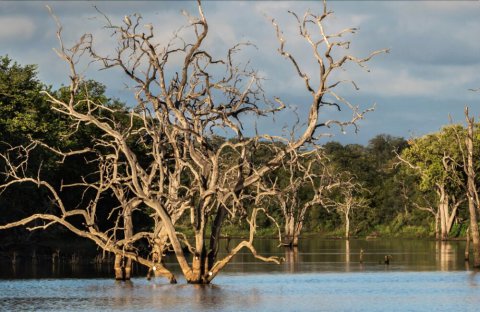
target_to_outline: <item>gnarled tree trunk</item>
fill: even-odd
[[[118,280],[130,280],[131,276],[131,269],[132,263],[130,258],[125,258],[123,255],[119,254],[115,254],[114,267],[115,279]]]
[[[295,217],[292,212],[286,216],[285,220],[285,224],[284,228],[285,228],[284,233],[285,245],[287,245],[291,247],[296,246],[298,246],[298,240],[295,221]]]

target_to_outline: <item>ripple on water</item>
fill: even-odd
[[[178,284],[174,285],[161,284],[160,281],[150,282],[138,278],[126,283],[113,281],[109,279],[7,280],[0,281],[0,310],[71,311],[125,310],[146,311],[154,310],[173,311],[345,311],[476,311],[480,303],[480,275],[469,272],[371,272],[365,273],[241,274],[225,274],[218,277],[214,284],[205,286]]]

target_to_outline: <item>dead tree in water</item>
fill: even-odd
[[[337,212],[343,220],[345,229],[345,237],[348,241],[350,237],[351,222],[352,216],[355,210],[369,207],[369,202],[364,195],[369,191],[360,183],[356,181],[356,177],[348,172],[341,172],[337,178],[339,182],[335,184],[335,188],[331,188],[329,193],[323,201],[323,206],[330,211],[332,210]]]
[[[478,224],[478,207],[480,207],[480,203],[477,184],[475,180],[474,157],[474,130],[475,126],[473,117],[470,117],[468,107],[465,107],[465,115],[467,127],[467,132],[463,143],[458,132],[457,135],[457,139],[459,148],[461,151],[464,159],[463,162],[463,166],[467,177],[466,186],[470,223],[468,229],[467,238],[466,260],[468,260],[468,250],[471,236],[473,248],[473,255],[474,267],[479,268],[480,266],[480,238]]]
[[[319,147],[315,147],[311,150],[302,152],[292,152],[290,156],[282,162],[282,166],[272,173],[272,177],[266,177],[264,180],[264,190],[270,190],[275,205],[279,205],[282,214],[283,228],[283,245],[291,247],[297,246],[307,213],[312,208],[316,206],[319,207],[322,203],[325,193],[339,185],[332,168],[329,166],[327,157]]]
[[[300,34],[312,51],[316,71],[314,80],[302,69],[295,56],[286,50],[286,40],[277,23],[272,20],[280,46],[279,51],[293,66],[311,98],[311,102],[300,109],[309,111],[303,131],[290,139],[278,138],[270,134],[260,134],[247,138],[242,127],[246,116],[266,117],[285,109],[286,105],[278,97],[273,101],[266,100],[260,83],[262,79],[256,71],[236,63],[233,56],[241,49],[241,44],[231,47],[220,60],[203,47],[210,29],[199,1],[197,18],[189,16],[190,41],[182,39],[179,32],[166,44],[155,35],[155,29],[151,24],[143,25],[138,14],[126,18],[119,27],[106,17],[107,27],[117,39],[118,45],[110,55],[103,55],[95,49],[92,35],[86,33],[70,49],[65,46],[61,35],[62,27],[58,22],[59,56],[70,68],[69,94],[65,100],[50,92],[44,92],[57,113],[67,118],[78,128],[88,124],[103,135],[94,139],[91,149],[58,153],[66,157],[87,153],[91,156],[90,162],[97,163],[99,168],[94,183],[91,178],[81,180],[91,185],[98,199],[106,192],[114,192],[119,202],[118,221],[112,231],[99,229],[95,219],[98,200],[93,201],[85,208],[71,209],[63,204],[58,190],[42,179],[40,173],[35,177],[23,176],[21,169],[28,161],[28,152],[41,145],[37,144],[19,149],[25,157],[19,165],[7,155],[9,181],[3,185],[4,189],[16,183],[34,183],[49,190],[58,208],[55,214],[35,214],[27,218],[1,226],[0,229],[24,225],[40,219],[46,223],[31,229],[43,229],[54,223],[61,224],[78,235],[92,240],[104,250],[115,253],[121,270],[121,259],[132,259],[174,282],[176,277],[159,261],[139,255],[134,248],[135,243],[143,239],[151,242],[152,249],[160,258],[165,247],[173,250],[182,274],[189,283],[209,283],[231,260],[240,250],[246,248],[259,260],[278,263],[278,257],[264,257],[258,254],[253,243],[258,213],[268,213],[264,208],[255,206],[247,218],[250,233],[248,239],[241,241],[223,258],[218,258],[219,240],[223,224],[229,218],[235,218],[246,215],[245,203],[251,201],[250,189],[259,189],[258,184],[262,177],[279,167],[289,155],[321,137],[320,129],[335,126],[342,128],[356,124],[366,112],[351,104],[334,91],[343,81],[332,80],[331,76],[347,63],[355,63],[362,67],[375,55],[386,51],[377,51],[364,58],[357,58],[348,54],[350,43],[342,38],[357,31],[351,27],[335,34],[326,34],[324,21],[332,14],[324,5],[323,12],[318,15],[307,12],[302,18],[293,14],[298,23]],[[89,91],[77,67],[81,58],[88,56],[106,69],[120,69],[134,84],[136,105],[129,110],[120,112],[88,97]],[[130,232],[129,213],[132,209],[147,209],[154,222],[153,230],[146,232]],[[277,149],[273,157],[260,163],[251,160],[260,141],[271,142]],[[321,111],[327,107],[351,110],[351,118],[340,120],[322,118]],[[216,134],[223,131],[231,135],[232,139],[215,142]],[[190,227],[191,238],[181,231],[177,224]],[[118,114],[128,117],[126,124],[114,119]],[[82,228],[69,220],[83,218]],[[134,150],[130,142],[135,142],[140,151]],[[185,248],[190,251],[191,257],[185,253]],[[81,90],[85,96],[78,98]],[[177,66],[173,60],[181,60]],[[124,197],[118,192],[125,190]],[[123,230],[124,234],[113,235]],[[107,116],[98,112],[108,112]],[[86,187],[82,184],[73,186]]]

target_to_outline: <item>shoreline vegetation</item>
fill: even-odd
[[[389,49],[375,50],[362,56],[352,55],[349,47],[356,28],[330,33],[325,28],[333,12],[328,10],[325,0],[319,13],[291,14],[299,30],[296,35],[310,52],[309,58],[293,54],[280,24],[272,18],[271,25],[279,56],[286,61],[302,84],[308,100],[303,108],[308,116],[287,122],[282,134],[261,132],[251,123],[291,112],[290,104],[264,90],[259,70],[238,56],[251,44],[236,44],[219,57],[208,43],[209,25],[200,0],[195,15],[187,15],[186,25],[163,46],[153,24],[146,24],[139,14],[128,15],[119,21],[113,21],[97,9],[112,40],[111,51],[98,49],[92,34],[84,34],[67,48],[60,19],[48,8],[57,26],[58,56],[69,68],[69,83],[56,89],[39,80],[36,65],[20,65],[8,56],[0,57],[0,208],[0,249],[9,252],[14,263],[17,256],[15,248],[27,250],[35,260],[43,247],[49,251],[53,263],[70,249],[70,262],[80,261],[83,242],[74,237],[86,238],[103,257],[113,254],[116,280],[129,280],[133,262],[147,268],[149,277],[161,277],[174,285],[177,276],[164,264],[163,257],[172,254],[181,270],[181,277],[191,284],[208,284],[241,252],[246,251],[257,260],[279,264],[285,259],[276,255],[263,255],[256,250],[255,239],[276,238],[281,246],[299,246],[303,237],[354,238],[378,239],[395,237],[445,240],[471,236],[475,268],[480,266],[480,243],[477,214],[480,210],[479,181],[475,171],[479,169],[480,128],[465,108],[466,124],[450,124],[431,134],[409,139],[379,133],[365,145],[326,141],[335,131],[358,130],[357,123],[375,108],[353,104],[337,92],[345,82],[336,73],[354,67],[361,71],[373,57],[387,53]],[[80,67],[83,62],[98,64],[100,70],[114,74],[118,68],[131,83],[131,104],[107,96],[107,86],[84,76]],[[225,254],[220,251],[220,243],[236,238]],[[71,249],[56,247],[69,242]],[[354,81],[348,81],[353,89],[359,90]],[[301,68],[310,62],[308,72]],[[468,243],[465,258],[470,259]]]

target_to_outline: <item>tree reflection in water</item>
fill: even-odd
[[[284,247],[285,251],[285,260],[286,272],[293,273],[297,271],[297,267],[299,263],[299,255],[298,248],[299,247],[296,246],[292,247]]]
[[[452,243],[447,241],[436,241],[436,250],[437,260],[438,266],[440,271],[449,271],[454,270],[458,267],[457,260],[457,254],[458,254],[456,246],[454,247]]]

